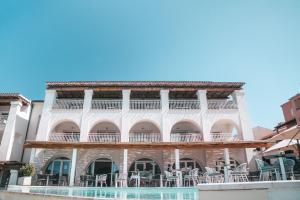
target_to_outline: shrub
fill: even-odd
[[[24,176],[32,176],[34,173],[34,166],[31,164],[28,164],[24,165],[22,168],[21,166],[20,173],[23,177]]]

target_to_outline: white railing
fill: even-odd
[[[0,115],[0,126],[5,126],[7,122],[8,116],[6,115]]]
[[[130,100],[130,109],[136,110],[140,110],[157,109],[161,109],[161,101],[159,100]]]
[[[129,141],[132,142],[160,142],[161,140],[161,134],[157,133],[132,133],[129,137]]]
[[[75,142],[80,140],[80,133],[52,133],[49,137],[49,141],[53,141],[70,142]]]
[[[216,110],[221,109],[237,109],[237,105],[235,101],[231,100],[220,100],[216,99],[214,100],[208,100],[208,109],[212,109]]]
[[[203,141],[203,138],[201,134],[199,133],[183,133],[185,134],[179,133],[172,133],[171,136],[171,142],[198,142]]]
[[[211,141],[237,141],[239,140],[238,136],[234,135],[231,134],[233,133],[211,133]]]
[[[88,141],[89,140],[91,142],[120,142],[121,137],[120,134],[116,133],[89,133]]]
[[[53,107],[53,109],[71,109],[69,110],[78,109],[82,109],[83,107],[84,100],[80,99],[57,99],[54,104]]]
[[[116,99],[118,100],[92,100],[92,104],[91,108],[93,109],[110,110],[114,109],[117,110],[121,110],[122,108],[122,100],[120,100]]]
[[[169,100],[169,109],[184,109],[189,110],[196,109],[200,109],[200,101],[198,100]]]

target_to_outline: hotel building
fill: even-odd
[[[106,174],[110,176],[108,182],[113,185],[114,173],[130,174],[134,170],[144,170],[151,171],[154,176],[161,174],[170,166],[176,169],[188,167],[195,168],[205,171],[206,166],[221,170],[226,162],[231,168],[243,163],[252,163],[253,149],[264,144],[254,141],[245,100],[244,83],[238,82],[166,81],[88,81],[86,82],[47,82],[47,87],[44,102],[38,102],[36,107],[32,111],[32,123],[29,123],[28,137],[25,146],[29,161],[35,165],[36,173],[53,174],[66,177],[69,185],[79,185],[81,175],[88,174],[92,175],[101,174]]]

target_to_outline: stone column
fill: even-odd
[[[160,91],[162,110],[161,127],[162,134],[162,138],[163,142],[169,142],[170,140],[170,132],[169,128],[170,128],[167,122],[167,116],[169,109],[169,90],[162,90]]]
[[[129,140],[129,129],[127,121],[127,115],[130,109],[130,90],[122,90],[122,94],[123,98],[122,103],[122,120],[121,137],[121,142],[128,142]]]
[[[75,180],[75,171],[76,167],[77,155],[77,149],[73,149],[72,154],[71,168],[70,175],[69,186],[74,186]]]
[[[90,130],[88,129],[90,128],[88,123],[87,122],[87,116],[91,108],[92,103],[93,91],[94,90],[85,90],[84,93],[85,93],[84,97],[84,101],[83,108],[82,117],[80,123],[80,141],[84,142],[88,141],[88,135]]]
[[[11,102],[10,110],[9,112],[7,121],[3,135],[1,144],[0,149],[0,160],[2,161],[6,161],[10,160],[12,153],[12,151],[16,133],[16,124],[17,116],[20,111],[22,105],[21,102],[17,101],[13,101],[15,102]]]

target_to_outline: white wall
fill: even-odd
[[[36,139],[38,128],[40,121],[41,116],[43,107],[43,102],[32,102],[32,109],[30,118],[28,128],[27,136],[26,140],[36,140]],[[24,151],[23,158],[22,162],[27,163],[28,163],[30,159],[31,149],[25,149]]]

